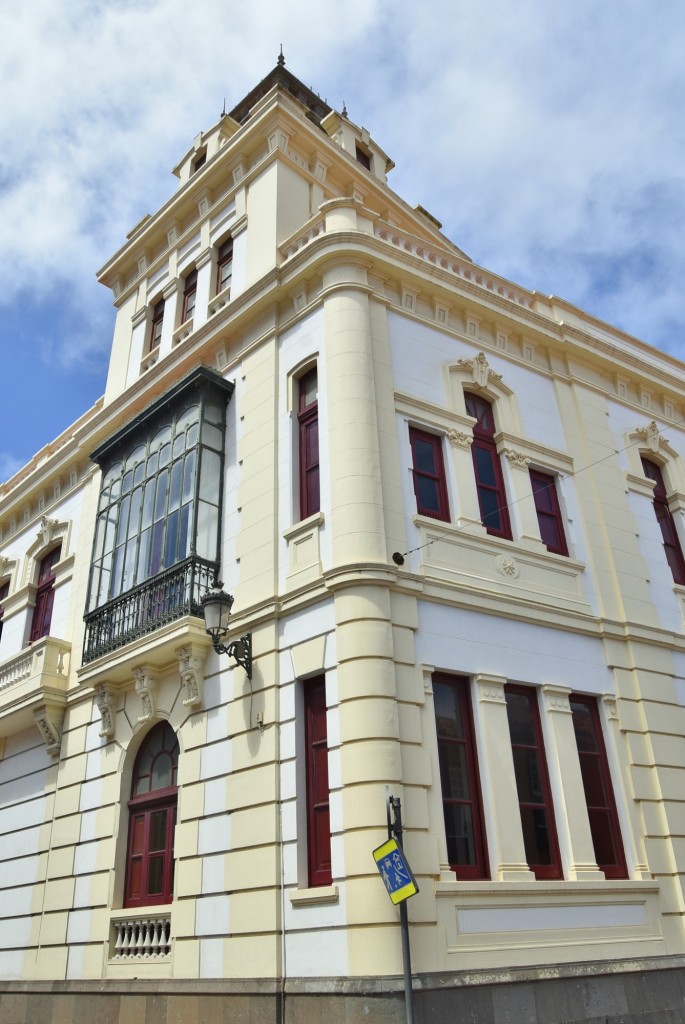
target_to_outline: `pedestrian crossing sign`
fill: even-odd
[[[395,839],[390,839],[373,851],[373,856],[391,900],[393,904],[398,904],[418,893],[419,889],[403,852]]]

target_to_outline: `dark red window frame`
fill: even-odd
[[[318,387],[317,368],[315,367],[303,375],[298,381],[299,474],[300,494],[300,518],[304,519],[320,511],[320,478],[319,455],[318,404]],[[317,397],[307,403],[307,396],[313,394]]]
[[[178,739],[168,722],[160,722],[148,733],[137,755],[133,773],[132,794],[128,804],[129,823],[124,907],[150,906],[171,903],[173,896],[174,866],[174,833],[177,809],[177,785]],[[153,790],[155,764],[160,757],[164,759],[172,784]]]
[[[571,708],[586,801],[596,861],[607,878],[624,879],[628,877],[625,855],[597,702],[593,697],[571,694],[569,699]]]
[[[3,604],[9,594],[10,581],[9,580],[0,585],[0,640],[2,636],[3,623],[4,609]]]
[[[442,521],[450,521],[450,516],[445,471],[442,450],[442,439],[438,436],[410,427],[409,434],[412,453],[412,475],[418,513]]]
[[[217,256],[217,268],[216,291],[217,295],[230,285],[232,278],[233,246],[233,242],[232,238],[227,238],[219,248]]]
[[[654,482],[653,503],[655,514],[661,530],[664,550],[675,583],[685,586],[685,560],[673,517],[668,504],[668,498],[665,483],[660,467],[655,463],[645,457],[641,457],[644,474]]]
[[[153,310],[151,326],[149,347],[148,351],[152,351],[159,347],[161,340],[165,303],[164,299],[160,299],[155,305]]]
[[[313,887],[332,884],[327,731],[325,677],[319,676],[306,681],[304,687],[307,819],[308,886]]]
[[[494,440],[495,432],[494,414],[492,404],[482,397],[466,392],[465,397],[466,411],[477,420],[473,428],[474,438],[471,449],[481,520],[488,534],[510,540],[512,536],[506,493],[499,454]]]
[[[450,865],[459,880],[483,880],[489,878],[487,849],[469,683],[468,678],[435,672],[433,676],[433,690],[439,764],[448,856]]]
[[[50,630],[54,599],[54,590],[55,574],[54,567],[59,560],[62,546],[58,546],[42,558],[39,569],[35,604],[32,617],[29,639],[31,643],[48,635]]]
[[[181,324],[193,318],[194,314],[197,286],[197,270],[195,268],[187,274],[184,283],[183,304],[182,309]]]
[[[505,691],[515,773],[525,848],[528,865],[538,879],[561,879],[563,875],[553,805],[536,691],[530,687],[506,684]]]
[[[530,473],[531,485],[537,516],[542,541],[550,552],[568,556],[568,551],[563,524],[563,520],[556,487],[556,480],[554,476],[531,468]]]

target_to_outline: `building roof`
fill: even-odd
[[[324,117],[334,110],[317,94],[302,82],[285,67],[285,59],[281,51],[276,65],[268,75],[262,80],[229,112],[229,116],[240,124],[244,124],[248,119],[256,103],[276,85],[280,85],[307,109],[307,117],[318,126]]]

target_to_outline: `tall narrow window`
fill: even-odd
[[[307,791],[308,886],[330,885],[332,880],[331,861],[328,762],[325,683],[325,677],[319,676],[306,682],[304,689],[305,735]]]
[[[641,461],[645,475],[654,482],[653,505],[658,523],[661,530],[665,554],[672,573],[674,582],[678,584],[685,584],[685,561],[672,514],[669,508],[666,487],[660,467],[655,463],[643,457]]]
[[[192,163],[191,171],[191,175],[194,174],[202,168],[206,164],[207,156],[206,150],[202,150],[194,159]]]
[[[572,694],[570,700],[573,722],[596,861],[607,878],[627,878],[628,874],[609,769],[596,700],[594,698]]]
[[[506,701],[525,850],[528,864],[538,879],[554,879],[563,877],[548,775],[536,692],[530,688],[508,684],[505,688]]]
[[[1,641],[3,627],[4,603],[9,594],[9,581],[6,582],[0,585],[0,639]]]
[[[320,511],[319,448],[318,411],[318,388],[317,369],[313,368],[301,377],[298,382],[299,463],[300,491],[300,518],[304,519]]]
[[[179,748],[176,736],[169,723],[163,722],[155,726],[146,737],[138,753],[134,767],[132,788],[129,803],[129,828],[124,905],[130,907],[171,903],[173,894],[174,862],[174,834],[177,804],[177,771]]]
[[[219,248],[217,256],[217,273],[216,290],[217,294],[230,286],[232,278],[233,248],[233,243],[232,238],[228,238]]]
[[[564,555],[569,555],[563,528],[563,523],[554,476],[535,470],[530,470],[530,478],[541,538],[549,551]]]
[[[44,557],[40,564],[37,584],[36,601],[34,608],[30,633],[30,642],[33,642],[49,634],[54,600],[54,591],[55,573],[54,568],[60,557],[61,547],[57,547]]]
[[[184,323],[193,318],[195,308],[197,285],[197,270],[193,269],[185,278],[181,322]]]
[[[165,304],[164,299],[160,299],[154,306],[153,311],[150,335],[149,351],[152,351],[159,347],[161,340]]]
[[[484,879],[489,877],[487,865],[486,847],[468,679],[436,674],[433,678],[433,688],[443,805],[449,863],[459,879]]]
[[[441,440],[438,436],[409,427],[409,432],[413,466],[413,481],[418,513],[440,520],[449,521],[449,509]]]
[[[472,446],[472,454],[481,520],[489,534],[511,540],[512,536],[500,459],[495,444],[495,426],[492,405],[483,398],[467,392],[465,398],[467,412],[477,420],[474,429],[474,438]]]

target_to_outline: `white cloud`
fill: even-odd
[[[3,282],[0,305],[43,302],[60,313],[49,323],[40,346],[45,358],[68,365],[103,359],[109,345],[110,299],[94,281],[94,274],[145,212],[154,210],[175,188],[168,171],[197,133],[217,119],[225,96],[229,109],[273,66],[281,41],[291,70],[338,107],[345,99],[352,118],[365,124],[398,164],[390,183],[410,202],[420,202],[444,222],[446,233],[476,259],[530,287],[560,294],[654,343],[678,346],[683,324],[681,285],[685,270],[679,227],[685,214],[683,105],[685,25],[679,0],[661,0],[646,16],[643,2],[619,0],[490,0],[486,3],[343,0],[327,11],[311,0],[239,2],[225,0],[129,0],[113,5],[97,0],[34,0],[29,4],[3,5],[2,63],[4,88],[0,119],[0,272]]]

